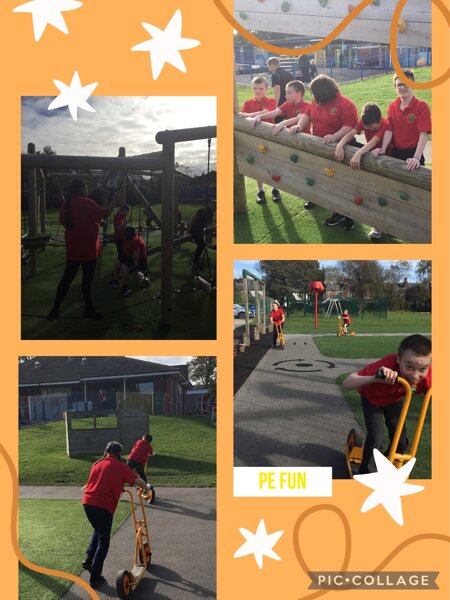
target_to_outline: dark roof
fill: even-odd
[[[25,386],[43,384],[51,384],[69,382],[77,382],[89,379],[142,375],[165,374],[173,374],[181,380],[187,381],[187,375],[183,366],[170,366],[131,358],[112,356],[102,357],[96,356],[80,357],[82,356],[66,357],[46,356],[42,357],[35,357],[30,361],[19,365],[19,386]]]

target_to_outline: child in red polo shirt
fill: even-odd
[[[66,254],[66,263],[63,275],[58,285],[53,306],[47,317],[51,321],[59,319],[60,315],[60,308],[80,267],[82,268],[82,279],[81,286],[85,307],[83,317],[99,320],[104,316],[94,308],[91,295],[97,257],[101,255],[99,236],[99,227],[100,221],[109,216],[118,199],[114,194],[110,204],[107,208],[99,206],[95,201],[87,197],[88,191],[86,182],[81,179],[73,179],[69,187],[68,198],[62,204],[60,208],[60,223],[64,226],[65,232]]]
[[[304,113],[309,106],[309,102],[304,101],[305,87],[302,81],[296,80],[292,80],[286,86],[286,101],[274,110],[264,114],[266,118],[273,118],[282,117],[284,120],[274,125],[272,132],[275,136],[284,128],[289,127],[297,123],[300,115]],[[250,119],[252,129],[261,122],[263,116],[258,116]],[[304,133],[310,133],[309,129]]]
[[[413,170],[426,163],[423,155],[428,139],[428,135],[431,131],[431,112],[426,102],[420,100],[413,94],[413,90],[401,81],[396,73],[393,78],[393,83],[398,95],[397,99],[390,104],[387,111],[388,121],[387,131],[384,135],[381,148],[372,150],[372,155],[376,157],[381,154],[385,154],[389,144],[393,142],[392,156],[405,161],[407,170]],[[405,68],[402,73],[411,81],[415,80],[414,71]]]
[[[145,434],[142,438],[136,441],[129,456],[126,464],[132,469],[134,469],[145,482],[148,482],[145,474],[145,466],[149,457],[155,456],[151,443],[153,438],[151,434]]]
[[[351,100],[341,95],[338,85],[332,78],[325,75],[319,75],[310,83],[310,91],[313,97],[313,101],[302,116],[299,119],[297,124],[290,128],[290,133],[303,132],[312,122],[312,130],[314,135],[322,138],[326,144],[340,141],[345,135],[355,128],[358,121],[357,109]],[[334,226],[343,221],[345,230],[352,230],[354,226],[354,220],[338,213],[334,213],[326,221],[327,226]],[[314,208],[315,204],[309,201],[304,204],[306,209]],[[347,143],[354,145],[354,140]]]
[[[123,204],[119,209],[115,216],[113,220],[114,228],[114,240],[117,246],[118,260],[122,263],[123,255],[123,250],[124,232],[125,228],[128,224],[131,218],[130,211],[132,210],[128,204]]]
[[[269,83],[266,78],[262,76],[258,76],[252,79],[252,87],[254,98],[249,100],[245,101],[241,112],[237,113],[239,116],[248,117],[257,117],[261,116],[262,120],[274,124],[274,117],[265,118],[264,114],[276,109],[277,103],[275,99],[267,97]],[[262,204],[266,202],[266,198],[263,183],[257,180],[258,191],[256,200],[258,204]],[[278,189],[272,187],[272,198],[275,203],[281,200],[281,196]]]
[[[346,308],[340,316],[341,319],[342,317],[343,326],[343,330],[344,334],[347,334],[348,332],[348,327],[351,323],[351,319],[348,311]]]
[[[118,287],[119,278],[122,280],[122,285],[121,296],[128,296],[132,291],[128,284],[130,271],[136,269],[145,274],[147,271],[147,249],[144,241],[140,236],[135,228],[131,226],[127,226],[124,231],[123,258],[122,262],[116,261],[114,266],[113,277],[107,285],[110,287]],[[117,285],[112,284],[117,280]]]
[[[340,140],[336,148],[335,153],[336,160],[340,162],[343,160],[345,152],[345,145],[354,141],[354,136],[359,135],[364,131],[366,141],[365,145],[360,144],[361,147],[357,150],[348,164],[354,169],[360,168],[361,157],[376,148],[381,148],[383,138],[388,126],[388,120],[382,117],[381,109],[374,103],[366,103],[363,107],[361,113],[361,118],[355,127]],[[373,227],[368,236],[373,239],[377,239],[381,238],[381,231]],[[390,155],[392,150],[391,144],[386,150],[386,154]]]
[[[284,328],[285,317],[284,312],[280,306],[279,301],[275,300],[272,306],[272,310],[270,313],[270,321],[273,326],[273,348],[277,348],[276,347],[278,336],[278,332],[277,327],[281,327]]]
[[[431,340],[419,334],[414,334],[402,340],[397,353],[389,355],[348,376],[342,384],[344,389],[357,389],[361,396],[362,405],[367,432],[367,436],[364,444],[363,455],[359,474],[376,471],[373,453],[375,448],[381,452],[384,447],[384,422],[388,430],[390,442],[392,442],[403,404],[404,390],[403,386],[396,382],[397,376],[404,378],[417,393],[424,393],[431,388],[432,379],[431,362]],[[408,444],[406,426],[401,433],[397,451],[402,454],[406,451]],[[377,378],[377,373],[381,370],[384,376],[384,380]],[[385,454],[390,453],[388,448]]]
[[[151,492],[150,486],[132,470],[121,461],[121,457],[123,449],[119,442],[112,441],[107,444],[103,457],[92,466],[87,484],[84,489],[82,503],[87,518],[94,529],[90,542],[86,551],[86,558],[82,563],[84,568],[90,572],[90,584],[94,589],[106,581],[102,574],[103,565],[109,549],[111,529],[114,514],[125,484],[139,487]]]

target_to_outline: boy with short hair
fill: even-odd
[[[392,156],[405,161],[407,170],[413,170],[426,163],[423,155],[428,139],[428,135],[431,131],[431,112],[427,103],[418,99],[413,93],[413,89],[402,82],[396,73],[393,78],[393,84],[399,97],[388,106],[388,124],[381,147],[373,150],[371,154],[375,157],[381,154],[385,154],[389,144],[393,142]],[[410,81],[415,81],[414,71],[404,68],[403,73]]]
[[[149,457],[154,457],[154,452],[151,443],[154,437],[150,434],[144,434],[141,439],[137,440],[133,446],[132,450],[128,457],[126,464],[128,467],[136,471],[141,478],[148,484],[145,472],[145,466]]]
[[[403,339],[399,346],[397,354],[392,354],[368,365],[364,368],[347,376],[342,385],[344,389],[357,389],[361,396],[362,405],[367,432],[367,436],[364,445],[360,474],[376,471],[373,453],[375,448],[382,452],[384,445],[384,422],[388,430],[390,442],[392,442],[403,405],[404,387],[396,381],[398,376],[404,377],[416,393],[426,393],[431,387],[432,382],[431,359],[431,340],[419,334],[414,334]],[[402,454],[406,451],[408,444],[406,425],[402,431],[399,441],[397,452]],[[379,371],[383,374],[383,379],[377,378]]]
[[[248,117],[257,117],[261,116],[263,120],[270,123],[274,123],[273,117],[264,118],[265,113],[275,110],[277,105],[276,99],[267,97],[268,87],[268,81],[264,76],[259,76],[252,79],[252,87],[254,98],[249,100],[245,101],[241,112],[237,113],[239,116]],[[258,204],[262,204],[266,202],[266,198],[263,183],[257,180],[258,191],[256,200]],[[272,198],[275,203],[281,200],[281,196],[278,189],[272,188]]]
[[[273,118],[280,117],[284,120],[274,125],[272,131],[275,136],[284,128],[289,127],[297,123],[300,115],[304,113],[310,104],[304,100],[305,88],[304,83],[298,80],[292,80],[286,86],[286,101],[275,109],[265,114],[265,118]],[[262,121],[261,115],[250,119],[252,129]],[[304,132],[309,134],[309,128]]]
[[[363,107],[361,113],[361,117],[356,126],[341,139],[337,145],[335,152],[336,159],[340,162],[344,159],[345,145],[352,141],[355,146],[354,136],[361,134],[363,130],[367,141],[365,145],[360,144],[360,147],[353,156],[348,164],[354,169],[360,168],[361,157],[376,148],[381,148],[383,138],[388,126],[388,120],[383,118],[380,108],[374,103],[366,103]],[[381,239],[381,233],[377,228],[373,227],[369,233],[370,239]],[[391,144],[386,148],[386,154],[391,154]]]
[[[281,106],[286,100],[285,90],[287,85],[292,78],[291,74],[280,66],[280,60],[276,57],[270,57],[266,63],[272,75],[271,78],[271,83],[274,90],[274,95],[277,106]]]

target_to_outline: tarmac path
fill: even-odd
[[[208,600],[216,598],[216,545],[215,541],[216,519],[216,490],[212,488],[156,488],[156,503],[145,508],[149,530],[152,553],[152,565],[132,594],[132,600],[191,600],[201,598]],[[135,537],[133,521],[130,515],[113,536],[103,572],[108,582],[99,587],[96,591],[101,600],[112,600],[118,598],[115,583],[118,571],[126,569],[131,570],[134,554],[134,541]],[[18,495],[22,498],[74,499],[81,500],[80,487],[66,486],[20,486]],[[90,596],[79,586],[74,584],[62,597],[63,600],[89,600]],[[85,547],[80,549],[80,565],[85,556]],[[82,571],[80,576],[87,581],[89,577],[87,571]]]

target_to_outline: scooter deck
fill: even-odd
[[[132,575],[135,581],[139,579],[142,576],[146,569],[145,568],[143,565],[135,565],[132,570]]]

